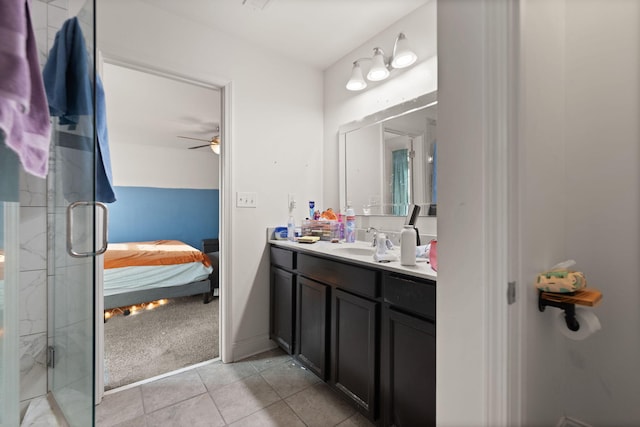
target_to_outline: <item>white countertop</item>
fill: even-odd
[[[398,245],[388,252],[397,255],[398,260],[389,262],[376,262],[371,255],[346,254],[334,249],[347,247],[360,248],[372,248],[371,243],[369,242],[356,241],[355,243],[333,243],[326,241],[319,241],[315,243],[301,243],[282,240],[269,239],[268,243],[284,248],[292,249],[301,252],[320,255],[361,265],[427,279],[437,281],[437,273],[431,267],[426,259],[418,258],[416,266],[402,266],[399,261],[400,257],[400,248]]]

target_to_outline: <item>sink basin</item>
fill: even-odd
[[[339,255],[343,255],[348,256],[348,255],[357,256],[373,256],[375,252],[375,247],[366,248],[368,247],[341,247],[339,248],[334,248],[331,252]]]

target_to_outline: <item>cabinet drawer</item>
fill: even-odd
[[[270,252],[271,264],[280,266],[284,268],[292,270],[295,269],[295,258],[296,254],[292,251],[272,246],[271,245]]]
[[[436,289],[435,282],[417,280],[411,277],[388,273],[383,275],[383,293],[384,301],[398,308],[435,320],[436,314]]]
[[[365,296],[376,298],[380,295],[379,277],[377,272],[363,268],[317,257],[310,256],[300,253],[298,256],[298,272],[308,277],[333,286]]]

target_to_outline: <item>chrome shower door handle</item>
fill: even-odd
[[[105,204],[93,201],[80,201],[70,204],[67,208],[66,244],[69,255],[76,258],[89,257],[102,254],[107,251],[108,241],[108,236],[107,232],[108,228],[108,210]],[[73,249],[73,235],[74,221],[73,210],[80,206],[92,206],[101,209],[103,213],[103,219],[101,222],[101,245],[97,250],[84,252],[79,252]]]

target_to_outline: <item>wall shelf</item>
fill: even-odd
[[[565,311],[565,319],[567,327],[573,331],[579,330],[580,326],[575,316],[575,305],[580,305],[594,307],[602,300],[602,293],[596,289],[586,288],[575,292],[564,294],[539,291],[538,307],[541,312],[545,311],[547,306],[559,308]]]

